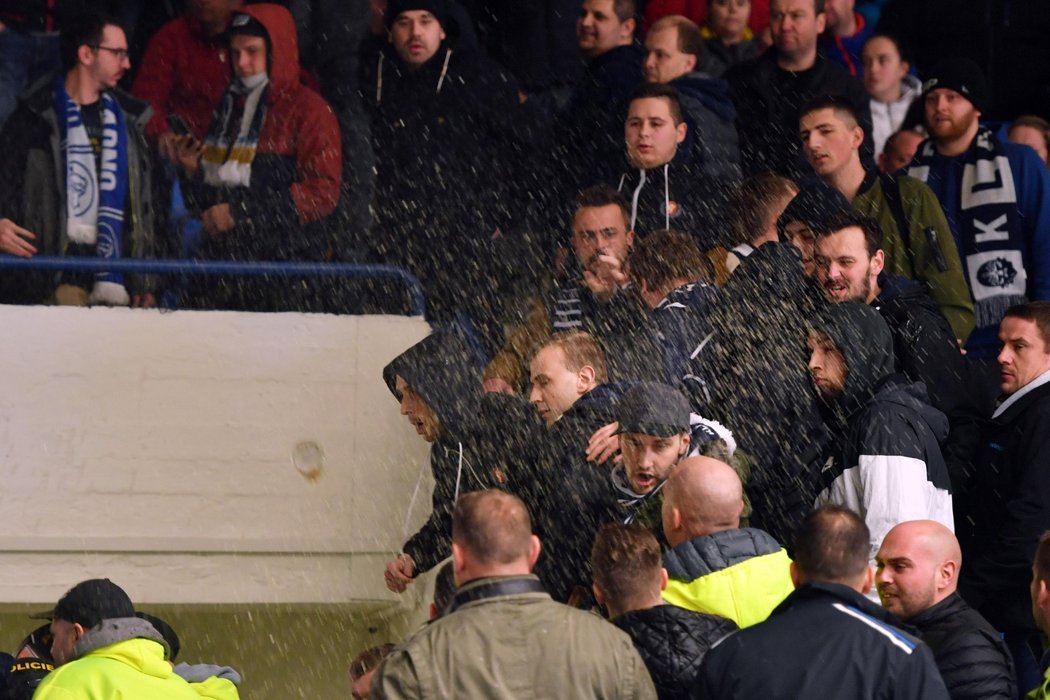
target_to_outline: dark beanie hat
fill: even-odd
[[[815,180],[804,185],[787,206],[777,221],[777,228],[781,239],[786,240],[785,226],[793,222],[801,222],[811,229],[818,230],[835,214],[843,210],[851,210],[851,204],[842,193],[822,180]]]
[[[979,65],[970,59],[958,57],[952,57],[943,59],[937,63],[933,70],[928,73],[922,87],[923,96],[936,89],[946,88],[958,92],[970,101],[978,111],[985,111],[989,100],[988,87],[982,70]]]
[[[433,15],[447,32],[447,10],[444,0],[388,0],[384,18],[385,26],[389,29],[400,14],[407,11],[418,10],[426,11]]]

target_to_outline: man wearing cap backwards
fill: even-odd
[[[38,699],[68,700],[72,698],[99,700],[120,697],[156,700],[199,700],[200,696],[187,681],[175,674],[169,661],[169,645],[150,623],[136,616],[133,604],[124,591],[108,579],[90,579],[77,584],[59,600],[51,614],[52,652],[57,668],[40,683],[34,696]]]
[[[361,95],[370,117],[377,166],[373,230],[367,244],[378,261],[407,268],[419,279],[427,295],[428,319],[442,321],[468,316],[476,323],[488,323],[490,290],[499,277],[490,273],[492,241],[500,229],[505,231],[514,219],[509,208],[516,199],[511,192],[521,155],[514,155],[520,104],[515,79],[482,55],[455,48],[450,42],[455,31],[444,0],[388,0],[384,17],[389,43],[364,61]]]
[[[1030,300],[1050,299],[1050,172],[1031,148],[998,139],[991,129],[981,127],[978,120],[989,101],[988,90],[980,67],[966,58],[945,58],[929,73],[923,87],[925,117],[931,137],[921,144],[906,174],[926,182],[940,200],[955,239],[975,304],[977,327],[965,345],[972,358],[994,358],[999,346],[996,337],[1000,320],[1008,307]]]

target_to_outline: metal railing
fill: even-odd
[[[410,311],[413,316],[425,316],[425,297],[419,282],[414,276],[402,268],[388,265],[347,263],[273,262],[239,262],[160,259],[128,259],[110,260],[88,257],[38,256],[28,258],[0,255],[0,270],[9,269],[36,270],[43,271],[116,272],[146,274],[183,274],[206,275],[263,276],[267,275],[280,277],[297,276],[317,277],[334,276],[353,278],[393,279],[403,285],[408,295]]]

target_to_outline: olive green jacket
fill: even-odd
[[[600,617],[553,601],[546,593],[538,591],[495,595],[465,602],[447,615],[428,624],[387,657],[376,673],[370,692],[372,700],[411,698],[483,698],[487,700],[540,698],[579,699],[656,699],[653,683],[628,634]],[[479,579],[461,586],[454,602],[478,587],[501,582],[537,581],[534,576]]]
[[[878,221],[884,234],[883,246],[886,272],[922,282],[949,322],[958,339],[965,341],[975,326],[974,306],[955,241],[940,204],[933,192],[924,182],[908,176],[896,176],[899,187],[901,208],[910,228],[907,237],[902,236],[895,214],[887,199],[882,179],[870,172],[852,203],[858,211]]]

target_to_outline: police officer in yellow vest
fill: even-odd
[[[740,518],[744,508],[742,484],[735,470],[727,464],[708,457],[691,457],[679,463],[663,489],[662,520],[665,537],[672,548],[664,553],[664,563],[669,579],[663,597],[668,603],[700,612],[718,615],[731,619],[742,628],[761,622],[794,588],[790,575],[790,560],[786,552],[772,536],[758,528],[740,528]]]

